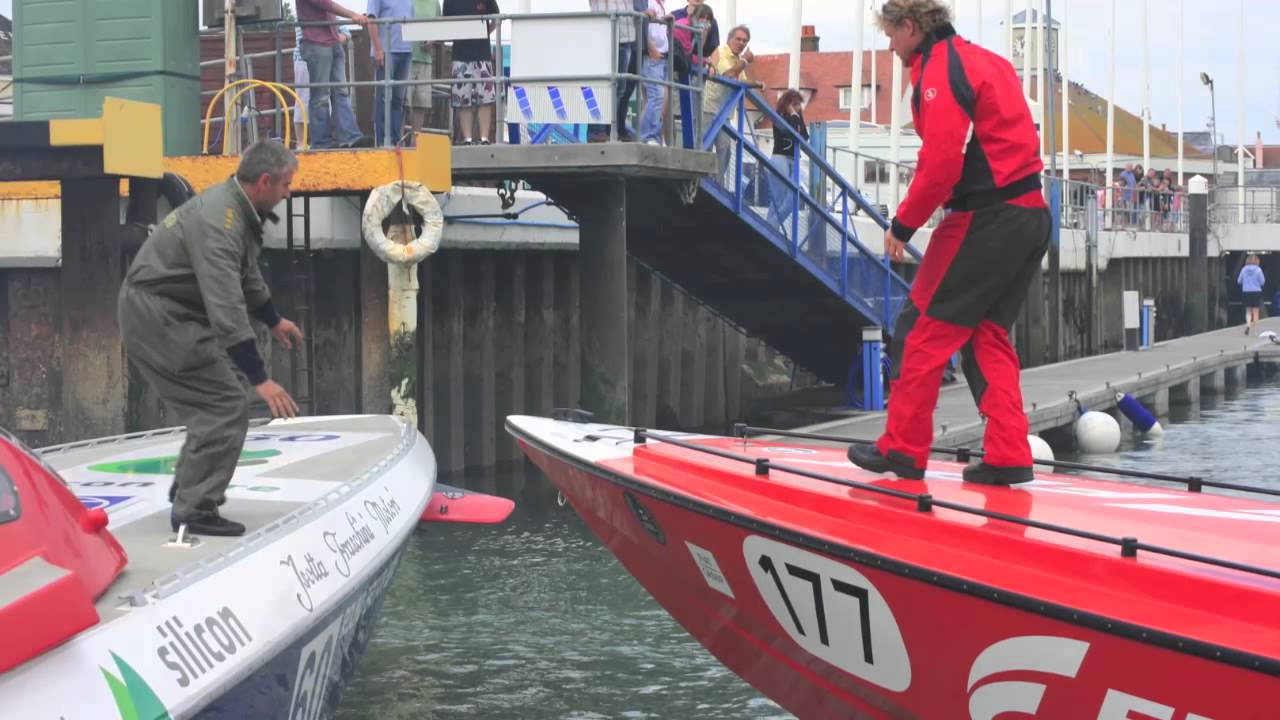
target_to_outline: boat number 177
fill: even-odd
[[[759,596],[783,632],[806,652],[854,676],[896,692],[902,692],[910,686],[911,667],[902,635],[890,605],[871,579],[854,566],[824,555],[758,535],[749,535],[743,541],[743,558]]]
[[[827,619],[825,610],[823,576],[819,573],[785,561],[783,565],[789,575],[808,583],[811,587],[813,604],[819,641],[825,646],[830,647]],[[831,588],[836,592],[849,596],[857,601],[860,623],[862,652],[865,663],[874,665],[869,605],[867,589],[835,578],[830,578]],[[758,562],[762,571],[771,576],[784,603],[797,632],[803,637],[806,633],[772,557],[762,553]]]

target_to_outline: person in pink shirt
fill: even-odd
[[[302,27],[301,56],[306,64],[310,83],[346,83],[346,62],[344,45],[340,40],[337,17],[345,17],[366,28],[368,24],[367,16],[350,10],[331,0],[296,0],[297,19],[301,22],[328,22],[330,25],[307,25]],[[339,147],[366,147],[372,145],[372,139],[363,135],[358,126],[350,100],[350,87],[338,85],[311,89],[308,106],[311,147],[317,149]],[[373,40],[377,45],[377,34],[373,33]]]

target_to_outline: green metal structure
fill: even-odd
[[[16,121],[99,116],[105,95],[160,104],[163,112],[164,152],[167,156],[196,154],[199,150],[200,108],[198,54],[198,5],[190,0],[14,0],[13,74],[15,79],[14,108]]]

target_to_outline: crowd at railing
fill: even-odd
[[[1101,186],[1093,183],[1051,177],[1047,175],[1043,178],[1046,186],[1053,182],[1059,183],[1060,226],[1064,228],[1083,229],[1090,225],[1089,212],[1094,214],[1095,227],[1101,230],[1117,230],[1151,232],[1184,233],[1188,231],[1188,217],[1186,205],[1186,194],[1182,189],[1168,190],[1145,190],[1139,187],[1130,193],[1116,186],[1109,192]]]
[[[549,125],[559,126],[538,137],[595,141],[616,140],[665,144],[672,139],[674,105],[666,100],[679,92],[685,105],[702,93],[704,73],[719,37],[709,6],[691,4],[666,15],[660,0],[589,0],[593,12],[503,15],[494,0],[467,2],[422,0],[369,0],[367,15],[336,6],[321,12],[311,0],[297,1],[298,20],[256,26],[274,33],[275,49],[244,56],[243,61],[275,58],[274,78],[284,79],[283,65],[291,55],[293,86],[305,100],[291,113],[294,122],[310,124],[311,149],[411,144],[414,131],[445,131],[460,145],[526,141]],[[512,75],[510,59],[517,22],[527,37],[539,33],[538,25],[569,33],[559,41],[598,46],[604,42],[615,48],[607,67],[588,72],[559,71]],[[276,116],[273,133],[281,137],[286,109],[235,108],[232,117]],[[353,89],[373,88],[372,109],[356,108]],[[528,122],[548,105],[563,122]],[[625,121],[633,93],[637,99],[634,133]],[[369,63],[370,80],[355,80],[359,63]],[[358,118],[372,119],[373,137],[363,134]],[[548,68],[543,46],[541,62],[521,62],[519,66]],[[574,122],[576,105],[589,116],[588,122]],[[368,31],[352,35],[343,28],[355,24]],[[445,100],[450,112],[432,113]],[[564,21],[582,21],[569,32]],[[592,94],[603,86],[613,92]],[[687,116],[695,127],[701,117]],[[222,59],[201,66],[223,65]]]

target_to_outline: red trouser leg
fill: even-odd
[[[896,380],[891,385],[886,430],[876,444],[882,455],[894,450],[910,457],[917,468],[926,469],[930,445],[933,438],[933,413],[936,406],[944,368],[948,361],[974,335],[974,329],[931,318],[922,314],[907,334]]]
[[[973,337],[973,353],[979,369],[987,384],[979,403],[979,411],[987,418],[984,438],[985,462],[993,466],[1008,467],[1028,467],[1033,463],[1027,438],[1029,430],[1020,390],[1020,364],[1015,350],[1009,340],[1007,331],[996,323],[984,319],[977,328]]]

